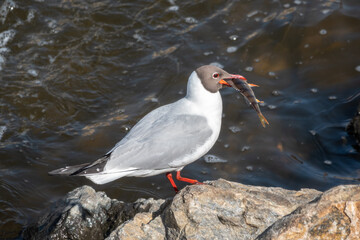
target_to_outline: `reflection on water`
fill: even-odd
[[[211,158],[202,159],[185,168],[183,175],[203,181],[222,177],[247,184],[282,187],[296,189],[304,187],[324,190],[336,185],[358,183],[360,172],[360,157],[353,147],[354,139],[345,132],[345,127],[355,112],[360,99],[360,35],[360,5],[354,1],[308,1],[304,0],[284,1],[145,1],[34,1],[6,0],[0,3],[0,115],[0,239],[17,237],[22,228],[38,217],[42,210],[74,188],[87,183],[111,196],[129,202],[141,197],[170,197],[174,192],[163,175],[146,178],[125,178],[99,187],[84,178],[70,178],[48,177],[47,172],[59,167],[92,161],[111,149],[141,117],[156,107],[177,100],[185,95],[187,78],[197,66],[213,63],[223,67],[228,71],[243,74],[251,82],[261,86],[254,90],[259,99],[263,100],[262,109],[271,126],[263,130],[255,113],[234,90],[223,90],[224,114],[222,129],[218,142],[210,152]]]

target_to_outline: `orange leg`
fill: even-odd
[[[203,184],[203,183],[198,181],[198,180],[186,178],[180,176],[180,171],[177,171],[176,179],[180,181],[189,182],[187,183],[196,184]]]
[[[166,172],[166,176],[170,182],[176,193],[179,191],[172,177],[172,175],[169,171],[167,174]]]

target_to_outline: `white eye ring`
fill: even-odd
[[[213,80],[214,79],[217,79],[219,77],[219,73],[218,72],[214,72],[212,75]]]

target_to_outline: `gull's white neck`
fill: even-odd
[[[185,98],[196,105],[200,112],[201,112],[208,117],[218,119],[221,121],[222,109],[222,100],[221,96],[219,92],[213,93],[205,89],[201,81],[197,75],[195,71],[190,75],[187,86],[187,94]]]

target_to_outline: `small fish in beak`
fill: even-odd
[[[262,101],[257,100],[254,93],[251,87],[258,87],[257,85],[253,84],[247,83],[247,81],[243,76],[239,75],[231,75],[231,77],[225,78],[220,81],[221,84],[231,87],[235,89],[241,93],[254,109],[257,113],[261,122],[262,126],[265,128],[267,123],[269,126],[269,123],[263,115],[259,107],[258,103]]]

